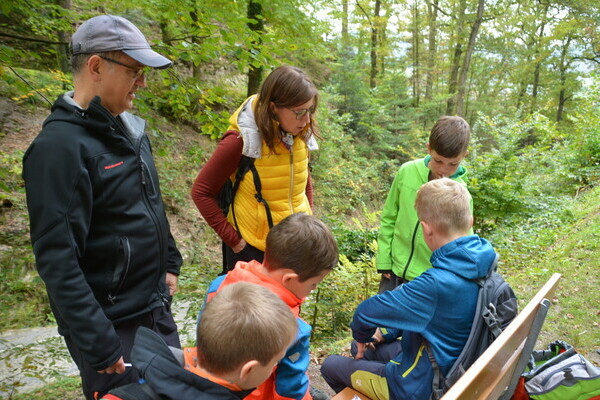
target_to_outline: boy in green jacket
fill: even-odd
[[[422,185],[430,180],[447,177],[466,185],[466,169],[460,164],[468,154],[467,148],[470,140],[470,126],[463,118],[456,116],[442,116],[432,128],[427,145],[428,155],[424,158],[414,160],[404,163],[396,174],[383,209],[378,237],[378,252],[376,256],[377,271],[382,274],[379,293],[393,289],[399,285],[415,278],[431,267],[429,259],[432,253],[424,241],[422,232],[414,206],[417,191]]]

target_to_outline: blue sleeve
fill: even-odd
[[[392,291],[388,291],[370,298],[361,303],[356,310],[351,325],[354,339],[362,343],[370,342],[377,327],[389,330],[406,330],[414,332],[422,332],[429,324],[434,314],[437,304],[436,281],[426,272],[412,281],[401,286]],[[392,334],[400,333],[396,331]]]
[[[277,399],[283,398],[300,400],[304,398],[309,389],[309,379],[306,373],[310,362],[309,343],[312,327],[298,317],[298,332],[295,342],[288,349],[284,357],[279,363],[275,372],[275,392],[272,398]]]
[[[226,275],[221,275],[212,281],[208,288],[204,301],[204,302],[199,311],[197,317],[196,328],[200,323],[201,317],[205,306],[212,296],[214,296],[225,279]]]
[[[394,329],[390,328],[380,327],[380,330],[382,334],[385,343],[386,342],[391,342],[395,340],[401,336],[403,331],[402,329]]]

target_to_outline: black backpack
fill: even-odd
[[[229,178],[217,193],[217,201],[224,215],[227,215],[231,206],[231,208],[236,229],[239,233],[239,228],[238,226],[234,208],[234,199],[241,182],[248,171],[252,172],[256,192],[255,195],[257,201],[264,204],[266,212],[269,228],[273,228],[273,221],[269,206],[265,199],[263,198],[261,193],[262,187],[259,175],[254,165],[254,158],[242,155],[240,161],[235,177],[235,181],[233,183]]]
[[[496,256],[489,273],[485,278],[474,280],[480,286],[475,314],[470,333],[466,343],[459,356],[445,376],[441,372],[432,352],[428,349],[429,356],[434,373],[432,399],[439,399],[453,385],[500,334],[517,315],[517,299],[512,289],[497,271],[498,253]]]

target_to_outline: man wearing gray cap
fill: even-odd
[[[182,259],[173,239],[165,213],[149,141],[144,131],[145,121],[126,112],[133,104],[137,90],[146,87],[146,68],[168,68],[172,62],[151,49],[143,34],[129,21],[117,16],[101,15],[84,22],[72,37],[74,90],[58,98],[40,133],[26,152],[23,161],[23,176],[25,181],[32,243],[38,271],[45,283],[52,310],[70,353],[80,371],[85,399],[99,398],[111,388],[139,380],[134,368],[126,368],[135,332],[139,326],[145,326],[159,333],[169,345],[179,347],[179,337],[170,309],[171,298],[176,289]]]

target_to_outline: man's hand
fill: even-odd
[[[169,293],[171,297],[172,296],[176,293],[178,286],[178,276],[174,274],[167,272],[166,275],[166,283],[169,289]]]
[[[391,273],[382,273],[382,276],[387,279],[389,279],[387,280],[391,279],[392,276]]]
[[[111,374],[115,373],[120,374],[124,373],[126,369],[123,357],[119,357],[121,358],[114,364],[107,368],[103,370],[97,371],[98,373],[103,374]]]

